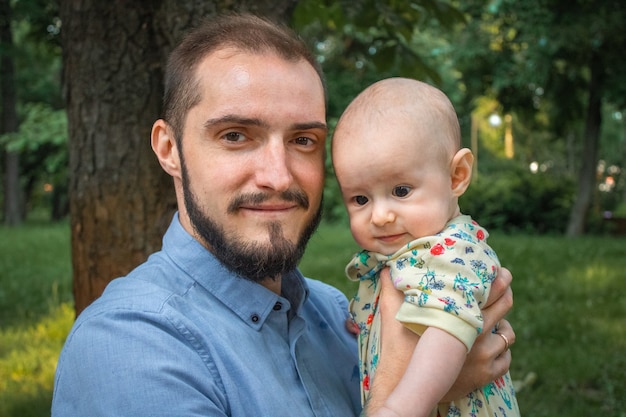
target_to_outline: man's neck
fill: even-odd
[[[281,276],[279,276],[275,278],[267,278],[262,281],[259,282],[260,284],[276,294],[281,295],[282,281]]]

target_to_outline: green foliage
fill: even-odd
[[[303,0],[298,3],[292,22],[317,48],[324,62],[328,60],[334,61],[350,72],[356,72],[372,70],[381,74],[392,74],[432,80],[436,85],[441,83],[440,73],[426,59],[431,52],[427,49],[421,48],[420,40],[425,36],[426,28],[438,27],[451,28],[455,25],[464,21],[464,15],[448,2],[437,0],[403,1],[362,0],[356,1],[325,1]]]
[[[64,110],[55,110],[48,105],[41,103],[30,103],[25,106],[23,112],[24,116],[18,132],[0,135],[0,145],[4,145],[8,151],[18,152],[26,157],[27,162],[31,154],[34,161],[29,165],[37,165],[46,175],[56,175],[62,178],[66,177],[67,161],[67,118]]]
[[[30,210],[44,206],[51,208],[51,218],[56,220],[64,217],[67,212],[68,154],[67,143],[67,118],[64,110],[56,110],[44,103],[29,103],[22,107],[20,112],[23,120],[18,132],[0,135],[0,147],[19,153],[20,157],[22,187]],[[44,190],[45,185],[48,191]]]
[[[56,108],[63,107],[60,84],[61,64],[61,49],[59,35],[61,23],[58,17],[58,0],[18,0],[10,2],[12,9],[11,29],[14,46],[12,57],[15,70],[15,81],[19,104],[38,102],[48,104]]]
[[[328,221],[333,222],[342,222],[347,224],[347,213],[344,206],[343,200],[339,186],[334,175],[334,171],[330,159],[327,159],[326,166],[326,176],[324,192],[323,207],[323,218]]]
[[[626,218],[626,203],[622,203],[615,208],[613,212],[613,216],[616,217],[622,218]]]
[[[513,167],[509,168],[486,174],[481,173],[473,179],[469,188],[460,199],[461,212],[472,216],[487,229],[505,231],[521,231],[533,233],[564,233],[571,205],[574,195],[574,184],[549,172],[532,174],[529,170]]]
[[[67,209],[62,207],[66,198],[67,158],[67,140],[65,115],[59,110],[64,106],[61,93],[61,51],[59,35],[61,22],[58,18],[58,2],[47,0],[19,0],[9,2],[12,9],[11,22],[12,47],[0,44],[0,51],[12,50],[11,54],[17,103],[2,103],[18,109],[20,121],[24,124],[18,133],[0,138],[0,147],[19,152],[19,170],[21,190],[18,194],[8,197],[24,201],[24,215],[39,203],[38,199],[42,183],[50,183],[54,185],[53,200],[53,218],[62,217]],[[5,168],[0,161],[0,170]]]
[[[482,95],[492,96],[502,103],[504,112],[514,112],[522,123],[536,131],[548,131],[554,136],[563,139],[569,135],[581,142],[588,104],[591,68],[597,65],[600,92],[605,102],[611,103],[620,109],[624,109],[626,84],[620,70],[623,66],[623,51],[626,47],[626,33],[623,29],[623,23],[626,19],[626,8],[623,2],[608,0],[595,1],[543,0],[499,0],[486,7],[477,7],[472,3],[461,3],[469,18],[465,30],[454,33],[454,43],[458,46],[453,51],[456,68],[462,75],[463,84],[467,89],[469,99]]]

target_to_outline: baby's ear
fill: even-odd
[[[454,196],[459,197],[466,191],[471,181],[472,171],[474,159],[473,155],[470,150],[466,148],[462,148],[454,155],[451,165],[451,188]]]

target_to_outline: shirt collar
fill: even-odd
[[[163,240],[163,251],[172,261],[195,281],[222,302],[245,322],[252,327],[259,330],[278,302],[282,304],[282,308],[290,309],[290,317],[294,315],[307,298],[309,290],[306,281],[298,269],[285,273],[282,279],[282,296],[278,295],[261,285],[241,277],[227,268],[209,251],[184,229],[179,221],[178,214],[176,212]]]

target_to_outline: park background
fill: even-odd
[[[57,356],[75,316],[96,297],[110,279],[123,274],[160,246],[160,238],[174,208],[172,181],[162,173],[149,146],[149,130],[160,109],[162,68],[166,56],[185,30],[217,12],[250,10],[290,24],[312,45],[326,73],[329,97],[328,122],[332,129],[345,105],[364,87],[383,77],[404,76],[420,79],[439,86],[456,104],[466,146],[472,149],[478,160],[472,185],[460,205],[493,232],[490,241],[514,276],[515,306],[509,317],[516,331],[512,377],[523,383],[518,396],[524,416],[626,416],[626,295],[623,289],[626,266],[626,241],[623,236],[626,213],[626,149],[624,51],[626,47],[626,6],[621,0],[563,0],[421,1],[368,0],[334,1],[295,0],[255,1],[110,1],[0,0],[0,150],[2,221],[0,228],[0,416],[48,416]],[[351,237],[329,163],[324,220],[300,265],[306,275],[326,280],[351,296],[355,288],[343,277],[343,266],[356,249]]]

